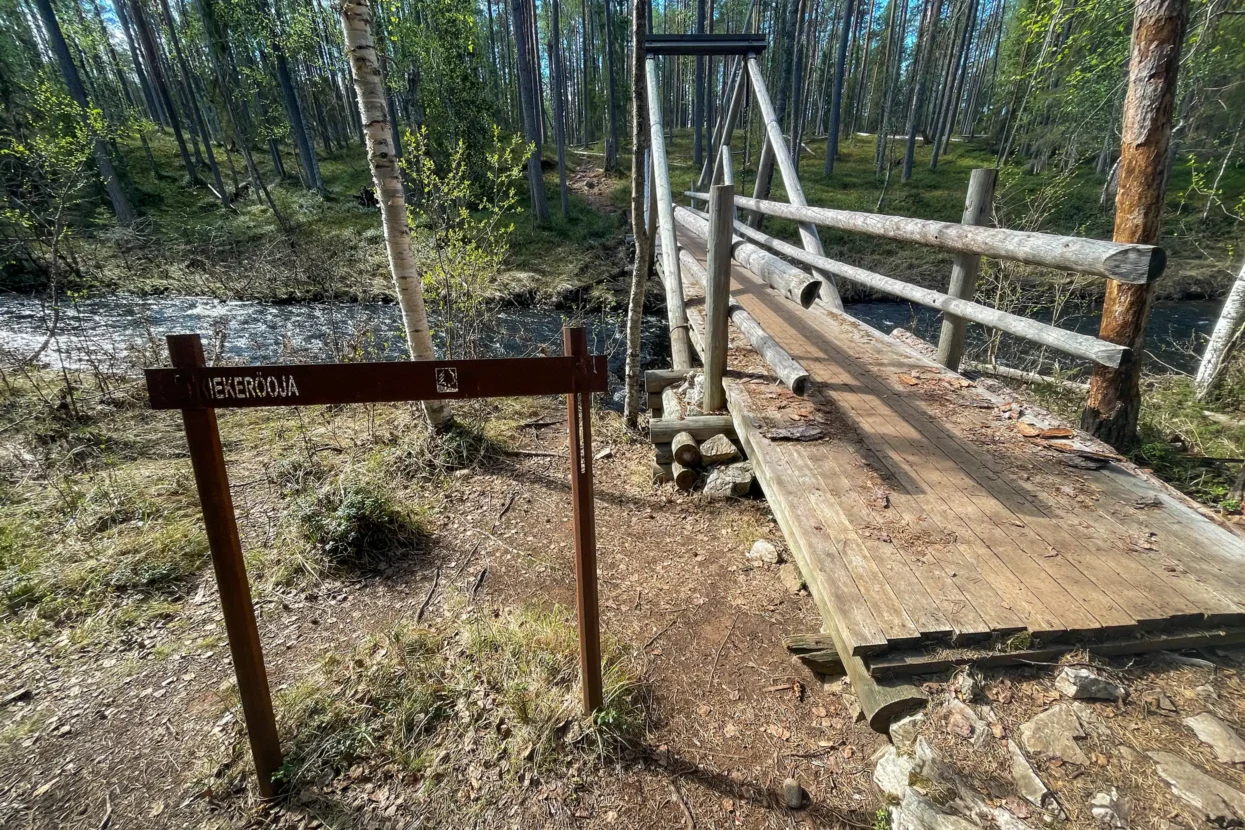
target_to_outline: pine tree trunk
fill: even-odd
[[[533,79],[532,61],[529,54],[530,28],[526,18],[525,0],[511,0],[515,32],[515,41],[520,98],[520,106],[526,140],[533,146],[528,158],[527,165],[531,205],[534,214],[539,222],[548,222],[549,214],[541,167],[540,114],[541,104],[536,98],[536,91]]]
[[[1197,399],[1202,400],[1207,398],[1224,366],[1232,348],[1239,337],[1242,323],[1245,319],[1245,261],[1243,261],[1238,275],[1229,292],[1218,320],[1206,348],[1198,369],[1195,381]]]
[[[277,33],[271,44],[277,78],[304,173],[303,185],[308,189],[323,193],[324,187],[314,149],[308,133],[302,107],[295,88],[281,39],[284,35],[279,24]],[[274,10],[279,20],[281,16],[280,10],[274,3]]]
[[[189,87],[187,94],[190,101],[190,112],[195,126],[204,145],[206,155],[218,199],[227,211],[230,207],[229,193],[225,187],[208,132],[193,89]],[[176,31],[175,22],[169,7],[168,0],[161,0],[161,8],[176,58],[188,86],[193,83],[194,76],[181,48],[180,39]]]
[[[567,88],[565,80],[565,70],[562,59],[559,8],[558,0],[551,0],[551,26],[552,30],[549,43],[549,56],[554,108],[556,150],[559,180],[560,204],[563,219],[569,219],[570,207],[566,168],[566,140],[565,107]]]
[[[1135,8],[1130,65],[1130,78],[1124,106],[1119,185],[1113,239],[1122,243],[1158,244],[1160,238],[1166,191],[1166,152],[1171,132],[1177,76],[1188,11],[1188,0],[1138,0]],[[1098,337],[1130,348],[1129,358],[1117,368],[1095,366],[1081,423],[1082,429],[1120,450],[1127,450],[1136,441],[1140,402],[1140,379],[1146,332],[1156,283],[1131,284],[1108,280]]]
[[[169,88],[157,45],[145,12],[138,1],[131,6],[133,21],[138,33],[150,72],[165,115],[172,130],[191,184],[201,184],[201,179],[189,153]]]
[[[853,0],[844,0],[844,4],[835,61],[826,154],[823,173],[827,176],[832,175],[838,151],[842,102],[844,83],[844,76],[854,3]]]
[[[339,8],[346,48],[359,101],[361,123],[365,132],[369,161],[380,206],[388,257],[412,360],[427,360],[436,358],[423,299],[421,277],[413,254],[403,187],[393,147],[393,130],[390,124],[383,83],[372,35],[372,11],[368,0],[345,0]],[[452,424],[453,414],[445,401],[425,401],[424,408],[434,428],[444,430]]]
[[[646,9],[649,0],[635,0],[632,10],[632,146],[630,215],[635,244],[635,257],[629,298],[627,324],[627,349],[625,377],[624,421],[631,429],[637,425],[642,396],[640,387],[641,337],[644,304],[654,243],[645,220],[645,183],[649,144],[649,115],[646,97],[646,57],[643,45],[646,28]]]
[[[92,133],[89,116],[90,104],[84,86],[73,61],[50,0],[34,0],[52,50],[55,55],[71,96],[79,108],[83,123],[91,142],[93,157],[119,223],[127,225],[134,221],[135,215],[124,192],[105,143],[101,137]]]
[[[603,0],[605,19],[606,59],[608,64],[607,79],[608,132],[605,150],[605,170],[610,173],[618,168],[618,138],[615,63],[614,53],[615,47],[613,28],[613,18],[610,7],[613,0]]]
[[[905,182],[911,178],[914,162],[916,136],[922,107],[924,102],[927,68],[933,47],[934,35],[941,12],[942,0],[928,0],[927,18],[922,21],[920,42],[911,78],[914,86],[907,122],[907,136],[901,180]]]
[[[703,165],[703,132],[705,109],[705,89],[706,75],[705,58],[698,55],[695,59],[692,120],[693,124],[693,145],[692,160],[693,168],[699,170]],[[695,34],[705,34],[706,0],[697,0]]]

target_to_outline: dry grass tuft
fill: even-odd
[[[433,788],[451,787],[474,796],[524,786],[541,776],[616,757],[620,750],[643,736],[646,726],[645,694],[633,662],[613,640],[605,643],[605,706],[592,720],[581,716],[577,633],[571,613],[557,606],[551,610],[519,609],[500,613],[471,611],[445,630],[424,629],[404,621],[373,637],[347,655],[328,654],[308,677],[277,693],[276,704],[287,758],[278,779],[301,802],[331,799],[338,778],[399,779],[428,795]],[[234,764],[223,765],[222,770],[246,769],[245,739],[240,729],[233,750]]]

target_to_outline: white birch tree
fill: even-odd
[[[1233,344],[1239,337],[1242,323],[1245,319],[1245,261],[1240,270],[1226,299],[1220,315],[1204,353],[1195,378],[1196,394],[1199,400],[1205,399],[1211,391],[1217,378],[1226,362]]]
[[[344,0],[339,8],[346,49],[357,94],[359,110],[377,197],[380,205],[387,254],[406,333],[411,358],[415,360],[436,359],[423,297],[421,278],[413,252],[404,194],[385,95],[384,84],[372,35],[372,11],[369,0]],[[452,411],[446,401],[425,401],[424,408],[433,427],[438,430],[446,430],[453,422]]]

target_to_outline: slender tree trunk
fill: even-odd
[[[907,123],[907,136],[901,181],[906,182],[911,178],[914,162],[916,138],[925,92],[927,69],[934,43],[934,35],[941,12],[942,0],[927,0],[927,13],[921,24],[921,35],[911,77],[913,88]]]
[[[1243,260],[1240,270],[1225,300],[1223,308],[1201,360],[1195,380],[1197,400],[1205,400],[1209,395],[1228,358],[1230,351],[1240,336],[1242,323],[1245,319],[1245,260]]]
[[[642,397],[640,383],[641,357],[641,332],[645,299],[654,246],[645,219],[645,179],[648,174],[646,169],[649,153],[649,113],[646,98],[646,57],[643,45],[646,28],[646,9],[650,0],[635,0],[632,9],[632,150],[630,216],[635,245],[635,255],[627,316],[627,352],[625,373],[624,422],[633,429],[637,424]]]
[[[152,90],[148,72],[144,68],[135,39],[133,29],[126,8],[125,0],[113,0],[113,5],[128,45],[135,74],[138,78],[150,119],[162,129],[167,122],[156,97]]]
[[[827,140],[827,147],[823,173],[828,176],[833,173],[835,160],[837,159],[840,130],[842,101],[844,85],[844,77],[853,10],[855,0],[844,0],[843,11],[836,54]]]
[[[380,206],[388,257],[412,360],[427,360],[436,358],[423,299],[421,278],[412,249],[404,191],[393,147],[392,130],[376,51],[372,35],[372,11],[369,0],[344,0],[339,8],[346,48],[359,101],[361,122],[365,132],[369,161]],[[445,401],[425,401],[424,408],[433,427],[442,431],[452,424],[453,414]]]
[[[523,118],[525,138],[533,147],[527,158],[528,178],[532,211],[539,222],[548,222],[549,216],[541,165],[540,117],[541,104],[536,98],[536,91],[533,82],[532,62],[529,57],[530,31],[526,18],[525,0],[511,0],[515,31],[515,41],[520,98],[520,107]]]
[[[1178,69],[1189,0],[1138,0],[1134,16],[1129,84],[1124,106],[1119,186],[1114,233],[1115,242],[1158,244],[1166,190],[1166,151],[1170,137]],[[1131,348],[1130,357],[1118,368],[1095,366],[1088,399],[1082,418],[1082,428],[1122,451],[1135,443],[1140,404],[1140,381],[1146,327],[1153,299],[1154,283],[1140,285],[1108,280],[1099,337]]]
[[[123,189],[104,140],[93,132],[89,115],[90,103],[75,65],[73,61],[50,0],[34,0],[43,24],[45,32],[57,60],[71,96],[79,108],[85,129],[91,142],[93,156],[118,222],[124,225],[131,224],[136,217]]]
[[[881,111],[878,115],[878,142],[874,149],[873,158],[874,174],[881,175],[886,160],[886,146],[889,142],[891,95],[894,91],[895,86],[890,79],[893,74],[891,63],[895,62],[890,53],[896,51],[895,40],[895,15],[898,10],[899,0],[890,0],[890,8],[886,13],[886,43],[880,60],[884,70],[881,74]]]
[[[205,123],[192,87],[194,76],[181,48],[180,39],[176,31],[175,23],[167,0],[161,0],[161,8],[169,34],[170,40],[183,77],[186,81],[192,119],[200,135],[214,183],[217,197],[221,204],[227,211],[230,207],[229,193],[224,185],[222,177]]]
[[[202,181],[190,156],[171,95],[157,45],[145,12],[138,1],[131,6],[133,21],[137,29],[153,82],[159,95],[165,115],[174,134],[189,179],[192,184],[198,184]]]
[[[570,204],[566,168],[566,148],[565,105],[567,89],[561,51],[561,38],[558,0],[551,0],[551,34],[549,44],[549,56],[554,108],[555,136],[558,169],[561,213],[564,219],[570,219]]]
[[[305,177],[302,184],[308,189],[323,193],[324,187],[314,149],[307,130],[302,107],[295,88],[283,45],[281,40],[284,36],[283,26],[278,25],[278,31],[271,45],[278,82],[290,121],[290,125]],[[274,10],[279,22],[281,15],[279,7],[274,3]]]
[[[615,43],[613,31],[613,17],[610,7],[613,0],[603,0],[604,5],[607,71],[607,82],[608,132],[605,150],[605,171],[612,172],[618,168],[618,137],[615,64]]]

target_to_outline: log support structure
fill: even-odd
[[[725,397],[722,381],[725,372],[728,342],[728,317],[731,259],[734,187],[728,184],[713,185],[710,197],[707,248],[707,280],[705,288],[705,365],[704,410],[714,412],[725,408]]]
[[[986,224],[990,218],[998,171],[994,168],[978,168],[971,172],[961,223],[965,225],[978,226]],[[957,372],[963,355],[966,330],[968,321],[947,312],[943,319],[937,351],[937,359],[940,364]],[[976,284],[982,256],[958,251],[955,256],[947,294],[952,297],[971,302],[975,294]]]

